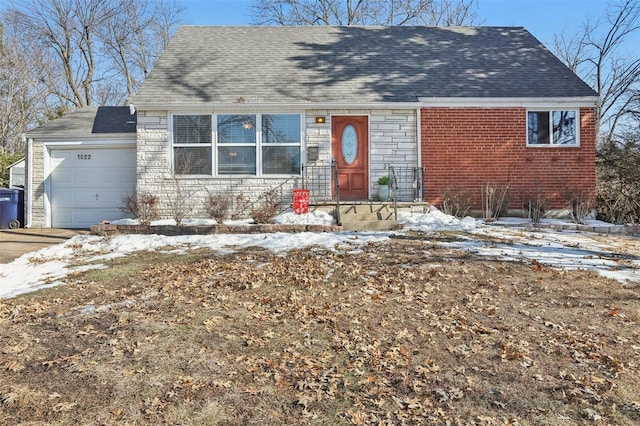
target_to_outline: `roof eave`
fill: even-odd
[[[520,107],[531,108],[535,107],[546,108],[569,107],[573,108],[580,107],[597,107],[599,96],[579,96],[577,97],[555,97],[551,98],[541,97],[441,97],[418,97],[420,105],[426,107],[478,107],[482,108],[503,107]]]
[[[414,102],[325,102],[309,103],[305,102],[267,103],[235,103],[213,102],[204,103],[154,102],[139,102],[134,104],[138,111],[150,110],[151,111],[189,111],[212,110],[249,110],[253,111],[266,110],[292,110],[345,109],[415,109],[421,107],[421,102]]]
[[[42,140],[44,139],[52,141],[77,141],[90,140],[129,139],[136,140],[136,131],[117,133],[84,133],[62,134],[58,133],[54,130],[50,130],[48,131],[35,131],[25,133],[26,138]]]
[[[17,165],[21,162],[23,162],[25,161],[25,157],[22,157],[22,158],[15,162],[7,166],[6,169],[9,169]]]

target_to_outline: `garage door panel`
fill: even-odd
[[[84,208],[99,207],[96,198],[96,191],[76,190],[68,197],[66,197],[67,201],[67,205],[72,205],[75,207],[86,207]]]
[[[104,191],[101,192],[98,200],[96,200],[99,205],[105,206],[121,206],[122,202],[123,193],[119,191]]]
[[[57,169],[61,171],[56,171],[56,180],[58,184],[63,185],[70,185],[74,184],[74,174],[69,171],[69,172],[59,169]]]
[[[77,169],[73,175],[73,182],[76,186],[80,187],[84,187],[89,186],[94,187],[98,182],[102,182],[98,178],[96,171],[96,169]],[[100,177],[103,175],[101,170]]]
[[[60,207],[69,206],[91,208],[120,206],[123,195],[121,191],[105,190],[99,188],[96,190],[75,190],[72,192],[59,192],[56,194],[55,201]]]
[[[122,213],[117,209],[110,208],[99,211],[92,209],[78,209],[72,213],[72,221],[78,223],[89,223],[94,224],[99,223],[104,220],[116,220],[122,217]]]
[[[123,217],[123,213],[119,210],[124,195],[134,191],[136,174],[135,165],[135,149],[129,148],[93,148],[77,150],[52,150],[51,155],[51,195],[52,227],[86,228],[104,220],[115,220]]]
[[[122,170],[116,169],[110,170],[104,170],[103,178],[100,182],[96,182],[98,186],[106,188],[111,187],[115,184],[121,184],[125,183],[130,182],[135,178],[135,174],[129,173],[123,174]]]

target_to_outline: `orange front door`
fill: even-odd
[[[339,182],[339,192],[340,200],[368,200],[368,116],[332,116],[332,149],[338,170]]]

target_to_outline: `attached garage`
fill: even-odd
[[[102,221],[119,219],[124,216],[120,209],[123,196],[136,190],[136,152],[135,143],[136,117],[128,107],[88,107],[50,122],[28,133],[28,158],[26,185],[26,223],[28,227],[87,228]]]
[[[51,226],[55,228],[87,228],[104,220],[114,220],[123,217],[119,208],[123,196],[134,191],[136,174],[135,148],[84,148],[82,149],[55,149],[50,151],[50,182]]]

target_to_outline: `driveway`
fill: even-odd
[[[72,229],[34,228],[27,229],[4,229],[0,230],[0,264],[10,263],[16,258],[26,253],[38,250],[45,247],[63,242],[72,237],[79,234],[88,234],[89,230]]]

